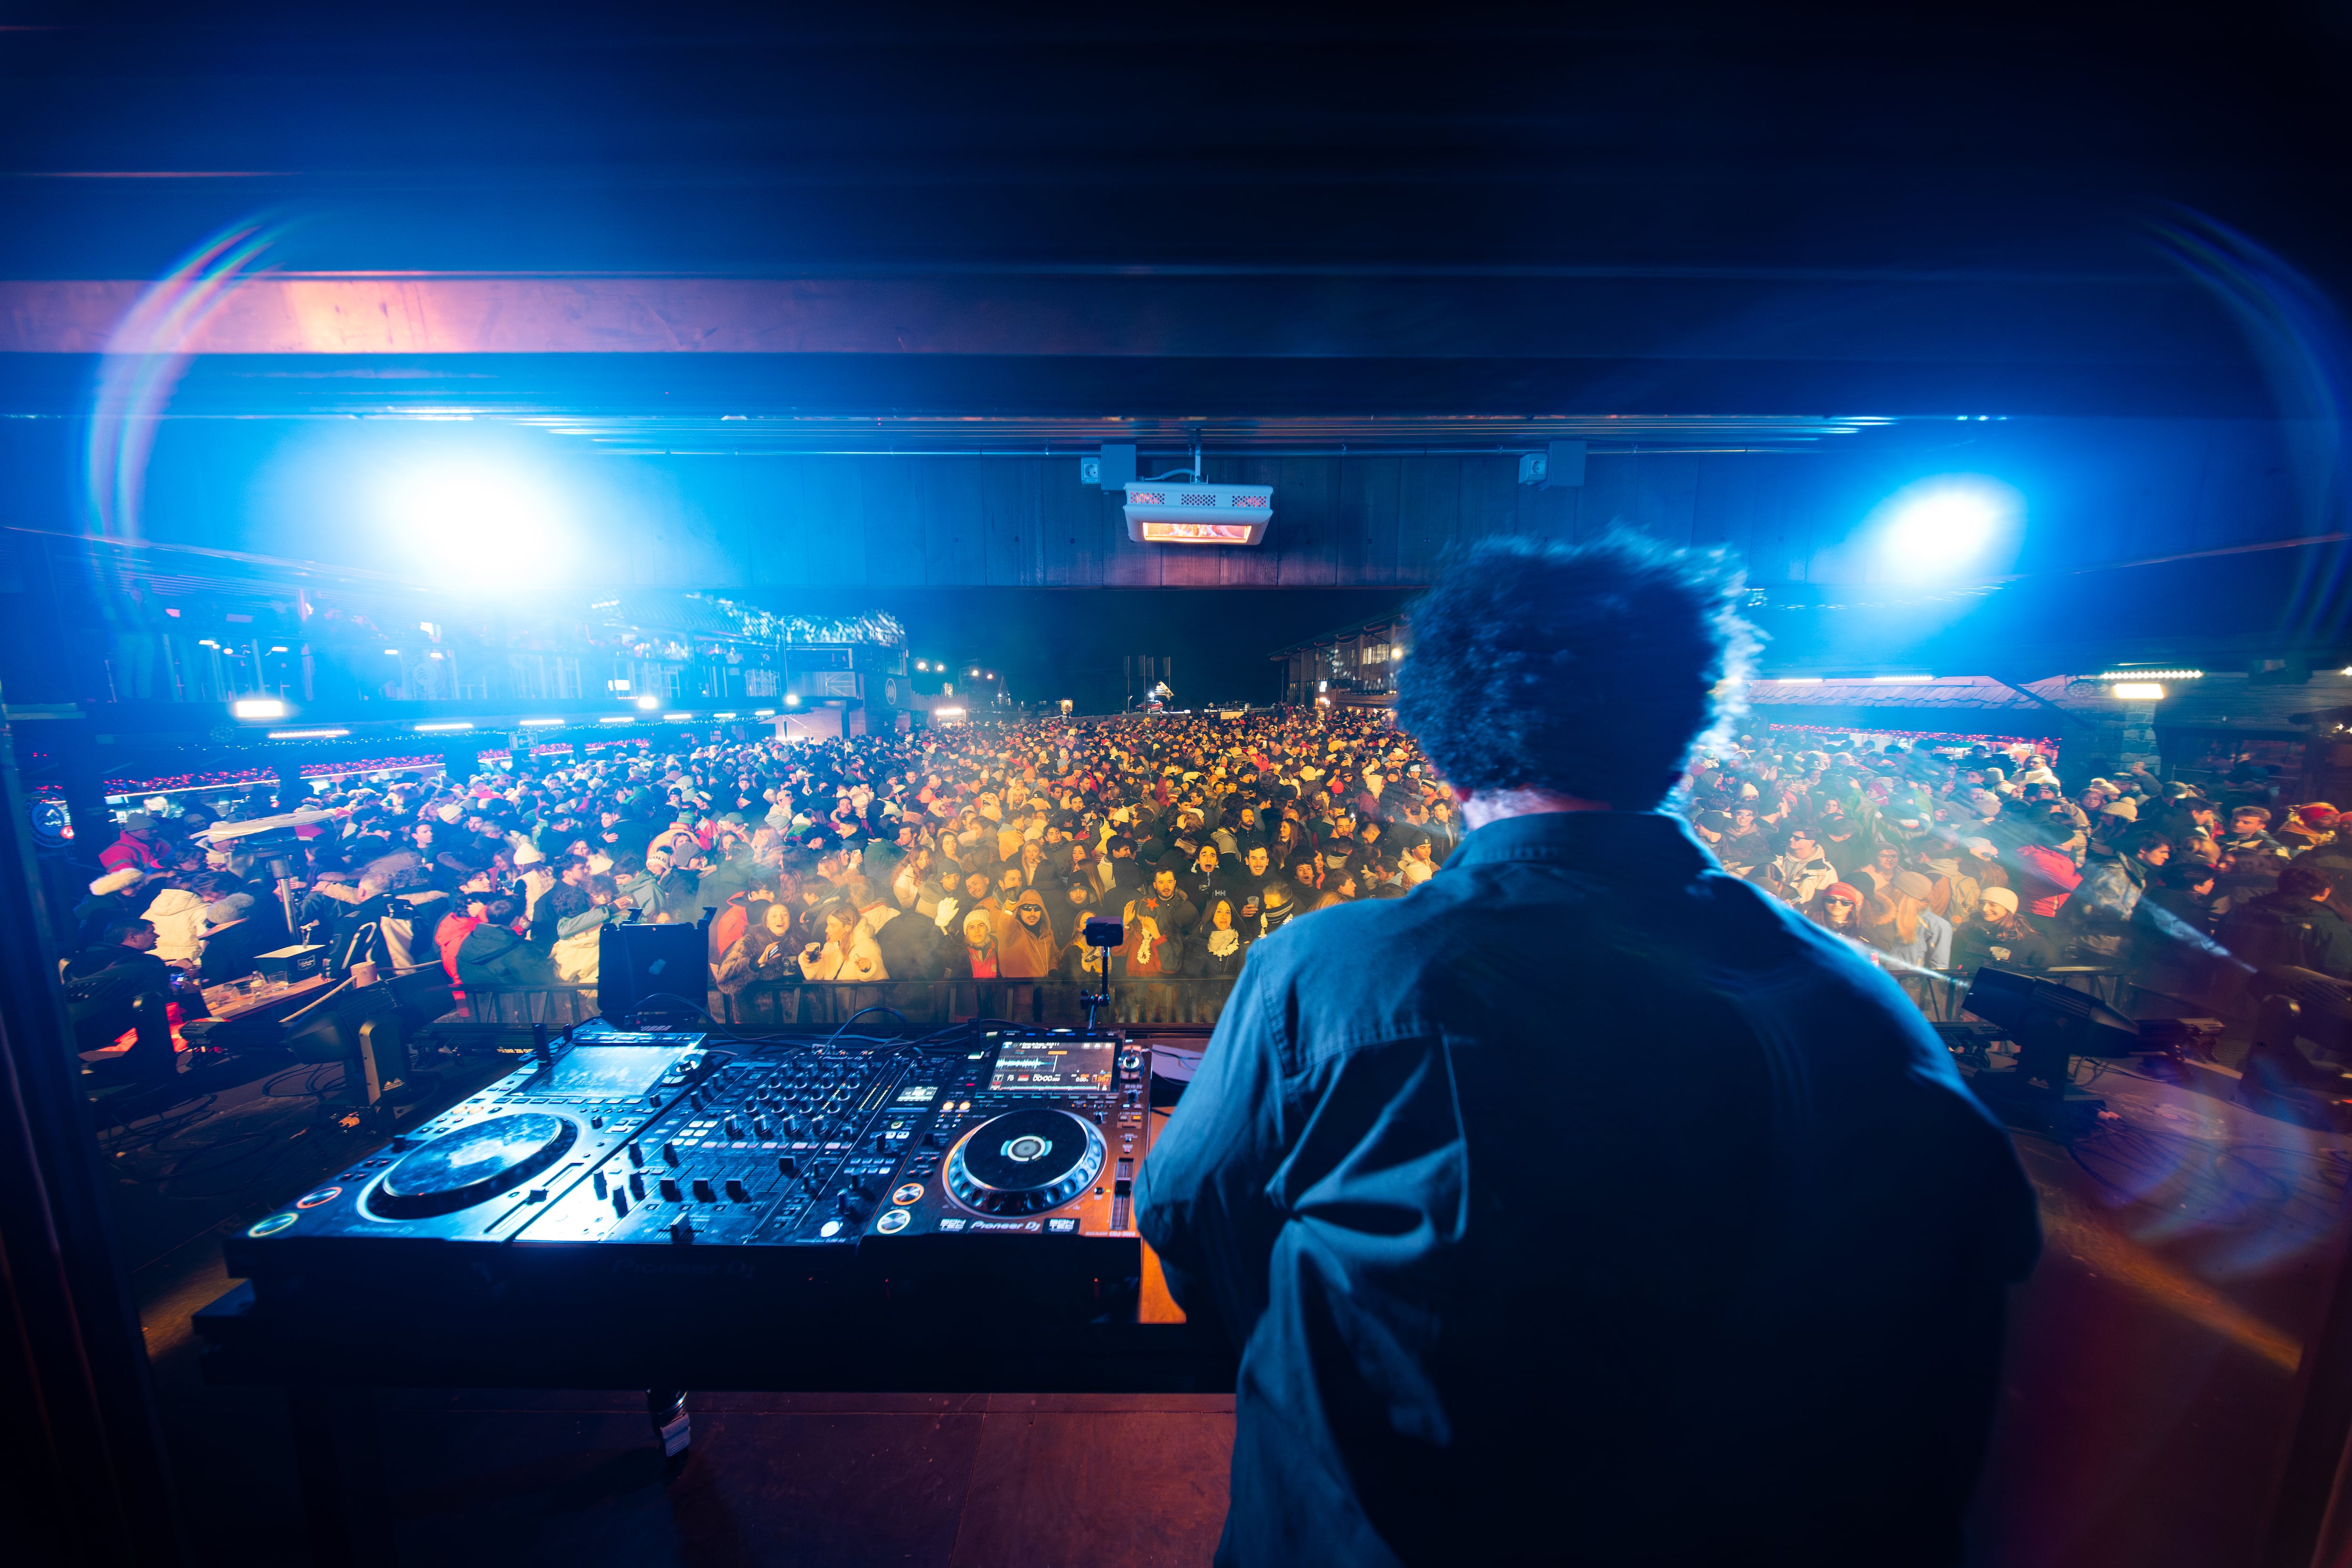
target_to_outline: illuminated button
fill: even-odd
[[[905,1206],[919,1202],[925,1189],[919,1183],[908,1182],[896,1188],[890,1196],[893,1205]]]
[[[908,1210],[903,1207],[894,1207],[884,1214],[877,1220],[875,1228],[877,1233],[885,1235],[894,1234],[906,1228],[912,1219]]]

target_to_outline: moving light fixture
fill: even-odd
[[[288,716],[288,706],[282,700],[268,698],[237,699],[232,703],[233,716],[242,719],[281,719]]]
[[[635,706],[642,710],[653,710],[658,706],[658,702],[656,697],[649,694],[638,696],[635,700]]]
[[[2116,699],[2146,701],[2164,698],[2165,692],[2162,685],[2150,682],[2121,682],[2111,686],[2111,694]]]

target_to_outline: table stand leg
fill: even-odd
[[[286,1392],[312,1568],[394,1568],[396,1559],[383,1484],[382,1448],[372,1394],[364,1388],[298,1386]]]

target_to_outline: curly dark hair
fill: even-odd
[[[1721,553],[1672,549],[1625,530],[1614,531],[1580,546],[1509,536],[1481,540],[1449,562],[1412,612],[1411,653],[1399,673],[1397,716],[1450,783],[1475,792],[1533,788],[1609,803],[1619,810],[1653,810],[1669,793],[1696,743],[1739,712],[1736,701],[1718,699],[1718,688],[1745,679],[1758,637],[1733,608],[1742,583]]]

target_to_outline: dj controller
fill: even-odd
[[[619,1321],[709,1332],[818,1322],[857,1326],[885,1316],[1019,1314],[1026,1321],[1095,1322],[1132,1309],[1143,1258],[1131,1208],[1134,1174],[1149,1149],[1150,1048],[1117,1031],[973,1027],[914,1043],[817,1037],[743,1042],[705,1033],[620,1030],[592,1022],[529,1063],[247,1228],[227,1246],[228,1271],[249,1279],[257,1303],[341,1322],[458,1311],[508,1313],[537,1324]]]

